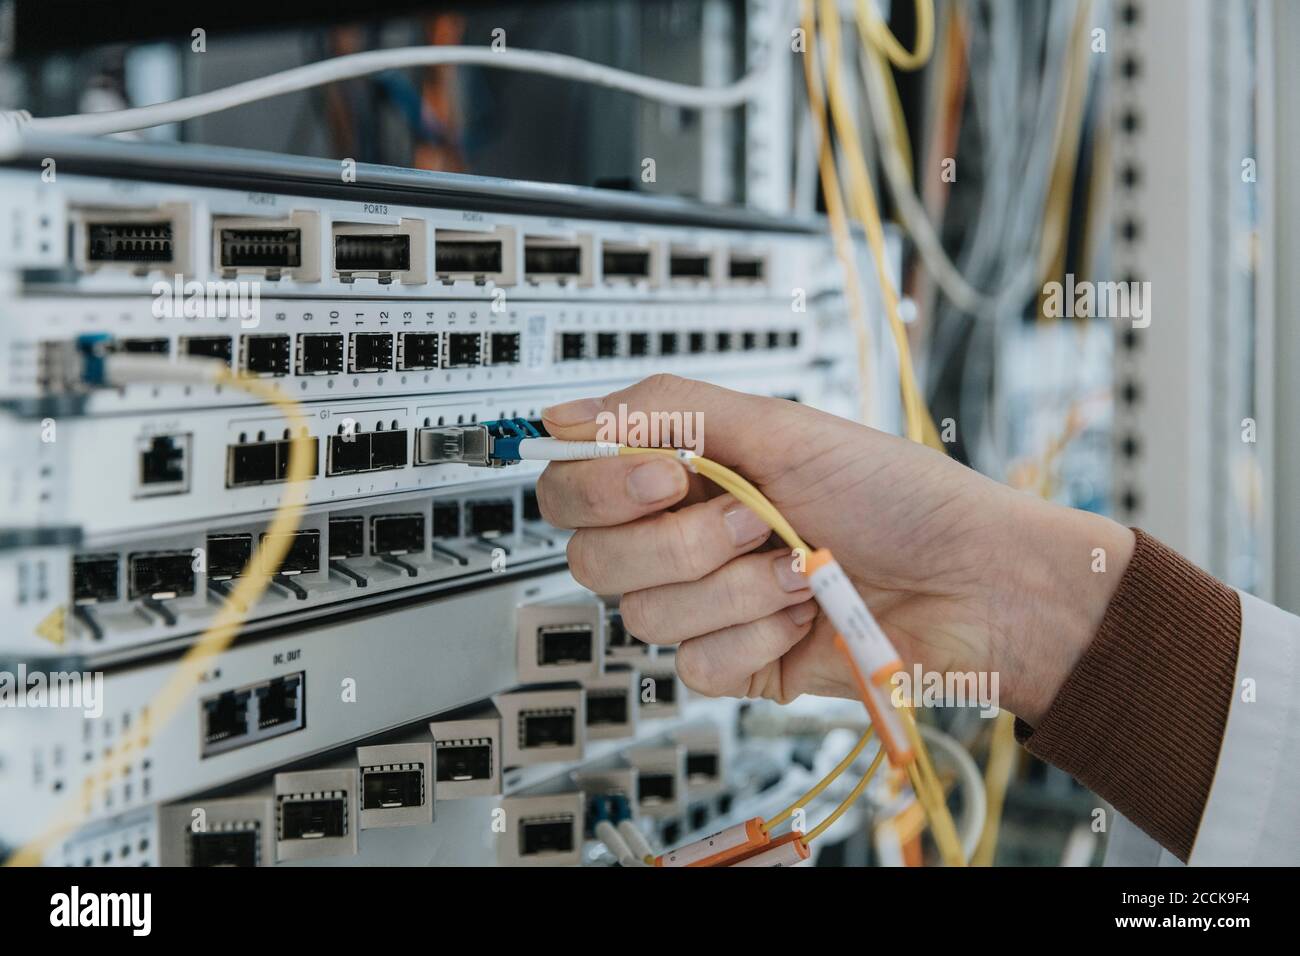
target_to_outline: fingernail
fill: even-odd
[[[769,526],[754,512],[741,504],[736,504],[725,511],[723,517],[734,545],[738,547],[752,542],[770,533]]]
[[[633,499],[642,503],[651,503],[663,500],[678,493],[685,479],[681,467],[673,460],[657,458],[635,467],[628,475],[627,481],[628,492]]]
[[[542,418],[559,426],[573,426],[595,421],[603,406],[600,400],[595,398],[584,398],[545,408],[542,411]]]
[[[818,607],[815,601],[807,601],[787,609],[787,613],[796,626],[802,626],[813,620],[816,616],[818,612]]]
[[[782,588],[789,592],[793,592],[809,588],[808,578],[801,572],[794,568],[795,557],[790,552],[776,556],[773,560],[773,566],[775,577]]]

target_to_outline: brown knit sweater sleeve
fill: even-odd
[[[1214,776],[1234,685],[1241,624],[1239,594],[1136,528],[1136,548],[1096,636],[1035,729],[1018,720],[1016,735],[1031,753],[1071,774],[1183,861],[1189,857]]]

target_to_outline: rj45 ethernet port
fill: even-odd
[[[178,435],[156,435],[146,439],[139,453],[139,461],[136,497],[149,497],[184,493],[189,490],[189,465],[191,442],[191,434]]]
[[[81,605],[109,602],[117,600],[119,592],[119,559],[117,554],[76,555],[73,560],[73,593],[74,603]]]
[[[274,679],[267,684],[258,687],[255,691],[258,708],[257,726],[259,731],[293,726],[301,719],[302,707],[302,690],[303,680],[299,674]]]
[[[266,740],[300,730],[305,726],[305,673],[297,672],[220,692],[200,701],[201,724],[203,729],[201,756],[205,759],[233,750],[254,745]]]
[[[204,743],[209,746],[241,737],[249,733],[250,727],[250,712],[251,692],[245,691],[229,691],[207,700],[203,704]]]

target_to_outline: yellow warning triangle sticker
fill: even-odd
[[[64,606],[57,606],[37,625],[36,634],[56,645],[62,645],[65,639],[66,612]]]

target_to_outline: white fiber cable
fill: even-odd
[[[623,867],[631,867],[646,866],[642,858],[635,853],[610,821],[602,820],[595,825],[595,834],[618,860]]]
[[[624,838],[638,858],[644,859],[648,857],[652,858],[657,855],[653,848],[639,828],[631,820],[624,820],[618,824],[618,831]]]
[[[220,359],[185,357],[170,361],[155,355],[124,353],[107,355],[103,360],[105,383],[113,385],[123,385],[137,383],[164,384],[214,384],[227,366]]]
[[[249,103],[383,71],[435,65],[474,65],[542,74],[627,92],[662,103],[689,109],[719,109],[737,107],[755,98],[763,84],[765,69],[757,69],[728,86],[705,88],[649,77],[598,64],[565,54],[526,50],[496,50],[478,46],[418,46],[355,53],[297,67],[249,81],[168,102],[122,110],[34,119],[23,110],[0,114],[0,120],[38,132],[95,136],[130,131],[193,119]]]
[[[527,438],[519,440],[519,457],[524,460],[561,461],[587,460],[591,459],[618,456],[620,447],[617,443],[593,441],[567,441],[546,437],[544,438]]]

